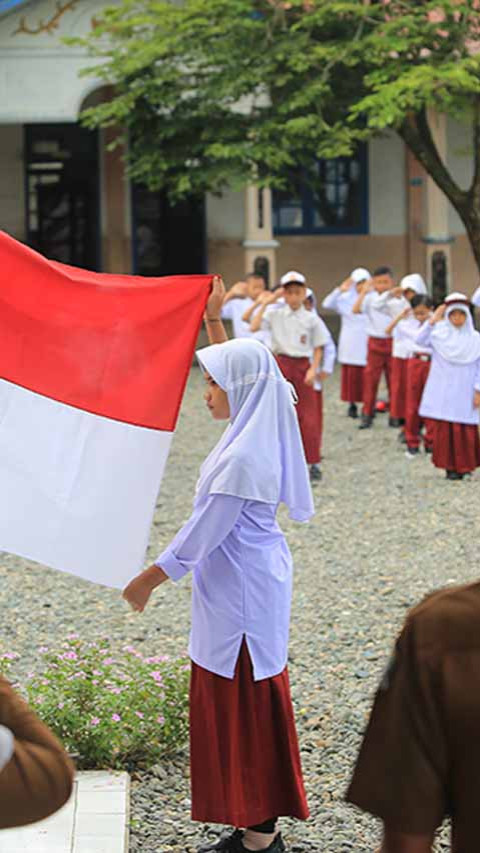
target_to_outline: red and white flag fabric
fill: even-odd
[[[156,501],[211,284],[211,275],[148,278],[95,273],[49,261],[0,231],[0,549],[98,583],[120,589],[142,568]]]

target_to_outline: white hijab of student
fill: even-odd
[[[275,505],[285,503],[293,520],[305,522],[313,515],[314,509],[309,477],[295,408],[293,387],[285,380],[271,352],[260,342],[249,339],[237,339],[203,348],[196,355],[201,367],[227,394],[230,407],[230,423],[219,442],[202,465],[196,493],[197,500],[213,494],[224,494]]]
[[[426,284],[422,276],[417,273],[413,273],[401,278],[400,286],[403,291],[413,290],[418,295],[427,295],[428,292]]]
[[[480,359],[480,334],[475,331],[469,305],[468,297],[461,293],[456,292],[449,295],[445,301],[447,308],[445,315],[445,319],[435,324],[431,333],[432,344],[441,357],[454,364],[463,365],[469,364]],[[456,310],[462,311],[466,317],[466,322],[460,327],[454,326],[448,318],[451,313]]]
[[[342,296],[349,299],[353,303],[357,300],[358,296],[357,285],[361,283],[370,281],[372,277],[369,271],[365,268],[358,267],[353,270],[350,275],[350,278],[354,284]],[[362,316],[361,314],[356,316]]]

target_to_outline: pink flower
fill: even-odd
[[[39,648],[39,653],[41,654],[45,654],[48,652],[48,648],[49,647],[43,646]]]
[[[103,665],[111,665],[115,663],[115,662],[114,658],[108,657],[110,658],[105,658],[103,663],[105,664]]]
[[[122,693],[122,689],[117,687],[111,687],[113,688],[109,688],[111,693],[116,694],[118,694],[117,695]]]
[[[163,681],[163,677],[161,672],[158,670],[156,670],[151,672],[152,679],[153,678],[156,682],[156,683],[160,685]]]
[[[64,704],[65,703],[62,702],[58,703],[57,708],[59,709],[63,709],[64,705]]]
[[[44,699],[44,697],[42,696],[37,696],[35,699],[35,704],[40,705],[43,703]]]
[[[2,655],[2,659],[7,660],[14,660],[18,658],[18,655],[15,653],[5,653]]]
[[[158,718],[157,716],[157,723],[160,723],[158,724],[163,725],[165,722],[165,718],[163,716],[159,716]]]
[[[65,653],[64,652],[63,659],[68,660],[77,660],[78,656],[75,651],[70,651]]]
[[[102,671],[98,670],[93,670],[93,674],[96,676],[100,676],[103,675]]]
[[[73,634],[67,635],[67,640],[74,640],[79,639],[79,635],[75,633],[71,633]]]
[[[145,718],[144,717],[144,713],[137,711],[135,711],[135,714],[141,719]]]
[[[118,714],[114,713],[111,718],[114,722],[118,722],[122,719],[121,718]]]
[[[92,726],[96,726],[100,723],[100,719],[97,717],[93,717],[90,722],[91,727]]]

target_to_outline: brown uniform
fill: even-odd
[[[67,802],[71,794],[73,779],[73,766],[61,745],[50,731],[38,718],[28,706],[13,690],[6,680],[0,677],[0,723],[13,733],[15,740],[15,746],[12,758],[0,772],[0,829],[25,825],[45,818],[56,811]]]
[[[441,590],[428,597],[410,613],[396,645],[395,654],[377,693],[371,716],[347,795],[348,801],[381,818],[390,829],[408,834],[428,835],[438,827],[446,814],[451,814],[453,823],[453,852],[458,853],[478,853],[480,846],[479,800],[480,796],[480,582],[471,585]]]

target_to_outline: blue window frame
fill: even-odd
[[[368,166],[366,146],[361,146],[353,156],[318,160],[316,165],[317,181],[308,183],[299,176],[297,192],[287,191],[273,191],[273,217],[274,233],[278,235],[343,234],[368,234]]]

